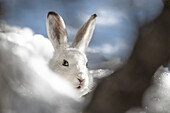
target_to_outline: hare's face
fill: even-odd
[[[50,62],[50,66],[52,70],[65,78],[70,81],[77,90],[84,91],[82,90],[88,89],[91,79],[92,78],[88,76],[87,59],[85,54],[78,50],[74,48],[66,48],[61,50],[55,51],[54,55]]]
[[[60,75],[65,78],[73,84],[73,88],[74,87],[83,94],[88,90],[90,85],[92,81],[92,77],[88,76],[87,61],[87,59],[85,53],[86,48],[87,48],[92,36],[94,30],[95,24],[95,19],[96,15],[95,14],[91,16],[91,17],[79,30],[74,39],[72,44],[70,45],[68,41],[68,38],[65,25],[63,19],[57,14],[53,12],[49,12],[47,18],[47,30],[49,38],[52,43],[55,50],[53,57],[50,61],[49,65],[52,70]]]

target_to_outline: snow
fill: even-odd
[[[143,104],[142,108],[134,108],[130,109],[127,113],[169,113],[170,111],[170,107],[169,109],[170,103],[170,70],[166,67],[160,66],[155,73],[153,77],[153,83],[147,90],[143,96]]]

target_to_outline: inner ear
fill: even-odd
[[[90,41],[92,37],[94,31],[95,25],[95,23],[96,19],[95,19],[97,15],[95,14],[93,14],[90,18],[78,31],[73,41],[72,46],[73,47],[79,49],[81,51],[85,52],[86,48],[87,48]]]
[[[63,45],[64,47],[67,43],[68,45],[68,37],[66,29],[65,24],[61,16],[54,12],[49,12],[47,16],[47,30],[48,36],[54,48],[54,49],[58,48],[58,47]]]

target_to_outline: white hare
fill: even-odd
[[[65,25],[63,20],[61,16],[60,16],[54,12],[49,12],[47,16],[47,28],[48,36],[54,48],[54,54],[52,58],[49,63],[50,68],[56,73],[62,76],[72,83],[75,88],[80,94],[80,95],[84,95],[88,93],[92,84],[92,77],[88,75],[88,69],[87,67],[88,63],[87,58],[85,54],[85,50],[86,50],[91,39],[95,27],[96,15],[97,14],[93,14],[90,18],[78,31],[71,45],[68,41],[68,37]]]

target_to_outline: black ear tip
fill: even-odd
[[[47,17],[49,17],[49,15],[59,16],[58,15],[58,14],[52,11],[50,11],[49,13],[48,11]]]
[[[93,14],[94,17],[97,17],[97,14]]]
[[[93,18],[91,19],[94,19],[98,16],[95,14],[94,13],[91,17]]]

